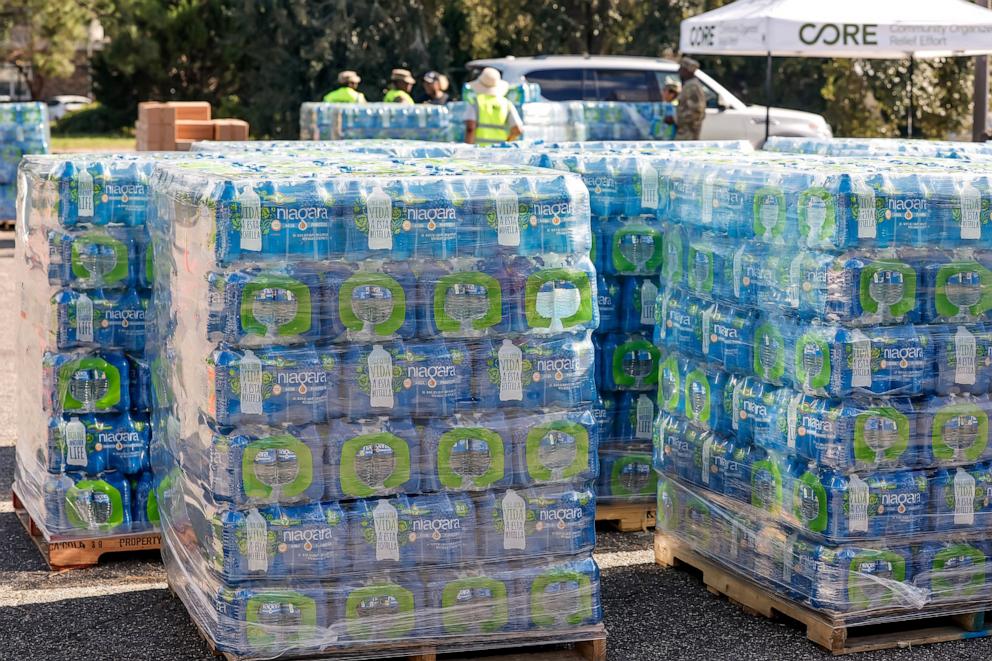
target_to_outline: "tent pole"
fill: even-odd
[[[772,55],[770,51],[767,52],[766,67],[766,110],[765,133],[765,141],[767,142],[770,136],[770,109],[772,101],[772,63],[773,65]]]
[[[984,142],[987,138],[987,118],[989,107],[989,55],[980,55],[975,58],[974,104],[973,113],[973,141],[978,142]],[[992,9],[992,0],[974,0],[978,6]]]
[[[913,135],[914,105],[914,87],[915,57],[911,52],[910,56],[908,82],[909,98],[907,128],[907,137],[911,139]]]

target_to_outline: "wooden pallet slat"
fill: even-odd
[[[606,661],[606,636],[605,627],[601,624],[583,628],[586,639],[563,642],[554,639],[554,632],[515,632],[510,635],[493,635],[482,639],[469,637],[453,637],[448,639],[403,643],[381,643],[357,644],[344,648],[327,649],[327,654],[318,653],[279,658],[298,660],[340,658],[356,661],[363,659],[376,659],[380,661],[438,661],[439,656],[445,661],[463,661],[489,659],[493,661]],[[196,628],[215,656],[231,661],[238,661],[245,658],[219,650],[199,622],[195,622]]]
[[[12,501],[16,516],[43,557],[51,570],[57,571],[90,567],[96,565],[104,554],[124,552],[151,551],[159,550],[161,546],[161,537],[158,531],[150,531],[118,534],[99,537],[57,540],[53,541],[46,539],[43,532],[26,509],[16,491],[12,489]]]
[[[713,594],[725,597],[739,605],[748,613],[772,619],[784,617],[805,627],[807,638],[835,655],[839,655],[983,637],[992,635],[992,624],[986,623],[986,604],[971,605],[979,610],[951,615],[941,614],[939,606],[929,611],[925,610],[908,619],[879,624],[851,621],[809,608],[781,596],[747,577],[722,566],[693,551],[688,545],[659,531],[655,537],[655,557],[658,564],[670,567],[687,566],[701,573],[704,586]]]
[[[644,531],[655,526],[656,512],[656,503],[652,501],[635,503],[597,503],[596,514],[596,521],[603,521],[612,522],[622,532]]]

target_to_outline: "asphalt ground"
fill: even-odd
[[[1,233],[0,238],[0,485],[0,640],[0,660],[82,659],[205,660],[213,658],[180,602],[167,591],[164,570],[153,554],[109,555],[93,569],[50,572],[14,514],[7,486],[12,482],[14,467],[16,366],[14,332],[16,309],[12,233]],[[610,661],[671,660],[806,660],[831,658],[827,653],[806,640],[804,632],[796,626],[749,615],[726,600],[711,595],[692,572],[654,566],[651,533],[620,533],[600,530],[596,556],[602,568],[602,598],[608,635],[607,649]],[[857,655],[858,661],[895,660],[957,661],[992,658],[992,638]]]

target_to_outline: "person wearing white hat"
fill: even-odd
[[[515,107],[505,97],[510,86],[502,80],[499,71],[491,67],[485,67],[477,78],[467,85],[475,93],[475,97],[468,103],[465,118],[466,131],[465,136],[465,143],[486,146],[514,140],[521,136],[523,123]]]
[[[383,99],[383,102],[390,103],[413,104],[414,101],[410,94],[416,81],[409,70],[403,69],[392,69],[391,76],[390,89],[388,89]]]
[[[327,103],[366,103],[366,99],[362,93],[357,91],[357,87],[361,80],[357,73],[353,71],[347,70],[339,73],[337,80],[339,87],[324,96],[323,101]]]

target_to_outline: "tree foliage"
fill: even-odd
[[[102,0],[5,0],[0,7],[0,60],[14,65],[24,79],[33,99],[37,100],[43,98],[46,83],[49,79],[70,77],[76,68],[77,53],[87,45],[88,27],[95,15],[106,11],[107,7]]]
[[[681,19],[726,4],[724,0],[325,0],[114,0],[116,6],[105,22],[112,44],[92,63],[98,98],[109,108],[132,120],[138,100],[206,99],[222,113],[248,118],[255,135],[295,137],[300,102],[318,99],[335,86],[337,71],[354,68],[363,78],[361,89],[371,101],[381,98],[391,68],[404,67],[418,74],[432,68],[450,73],[457,89],[470,59],[514,55],[581,53],[659,56],[676,52]],[[825,114],[838,135],[898,135],[905,132],[907,62],[775,58],[772,103]],[[916,63],[916,135],[941,138],[964,127],[970,114],[972,61],[965,58]],[[700,57],[704,69],[747,103],[766,103],[764,58]]]

